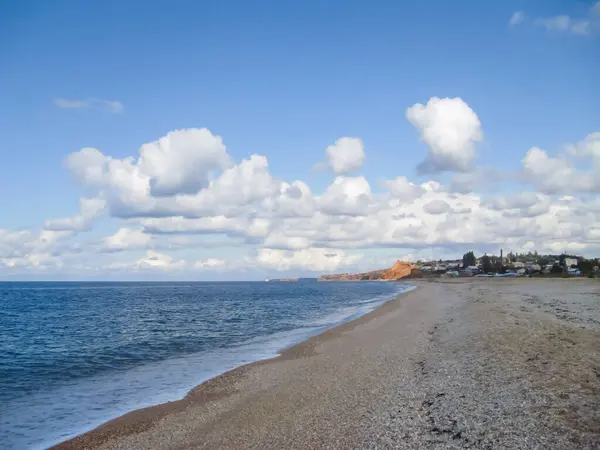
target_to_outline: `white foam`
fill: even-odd
[[[10,414],[3,418],[0,425],[8,430],[8,435],[2,437],[5,443],[9,442],[16,448],[45,448],[90,430],[105,422],[133,410],[183,398],[195,386],[237,367],[252,362],[277,357],[282,350],[336,325],[368,313],[399,294],[415,288],[410,286],[400,286],[396,293],[369,299],[352,306],[344,307],[325,316],[312,318],[298,324],[297,329],[254,338],[240,345],[224,349],[217,349],[143,365],[124,372],[90,377],[49,391],[41,390],[27,398],[26,404],[22,399],[3,406]]]

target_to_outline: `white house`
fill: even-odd
[[[578,265],[578,261],[577,258],[565,258],[564,262],[565,262],[566,267],[569,268],[573,266],[577,266]]]
[[[518,261],[512,263],[512,266],[517,269],[525,268],[525,263]]]

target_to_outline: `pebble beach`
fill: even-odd
[[[373,449],[380,448],[419,449],[593,449],[600,448],[600,283],[591,279],[506,279],[494,280],[458,279],[448,280],[416,281],[417,289],[386,303],[376,310],[285,350],[278,358],[245,365],[198,386],[182,400],[134,411],[53,448],[60,449],[213,449],[234,448],[263,449]]]

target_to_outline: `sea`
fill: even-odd
[[[133,282],[129,283],[29,282],[0,282],[0,447],[4,449],[35,449],[44,448],[92,429],[102,423],[132,410],[182,398],[196,385],[243,364],[275,357],[283,349],[341,323],[359,317],[412,288],[406,284],[391,282],[346,282],[320,283],[313,280],[302,280],[297,282]]]

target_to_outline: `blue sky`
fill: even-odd
[[[476,113],[483,131],[471,169],[493,171],[502,182],[495,184],[480,183],[476,191],[481,198],[535,191],[558,202],[562,193],[589,202],[597,195],[596,186],[574,191],[540,188],[540,180],[520,174],[525,153],[538,146],[553,157],[562,153],[565,145],[581,141],[599,129],[600,20],[591,1],[419,2],[314,1],[200,2],[87,2],[59,1],[3,2],[0,8],[0,53],[3,69],[0,73],[0,131],[2,135],[0,178],[0,230],[39,232],[46,220],[77,215],[80,196],[110,198],[107,188],[98,190],[78,181],[64,165],[68,155],[90,146],[113,158],[137,157],[139,147],[177,129],[205,127],[221,137],[234,164],[254,154],[267,156],[270,174],[283,181],[303,180],[318,197],[332,184],[332,171],[314,169],[325,159],[325,149],[343,136],[361,138],[366,158],[354,176],[362,175],[368,180],[373,195],[385,195],[385,181],[401,175],[418,184],[433,180],[449,185],[453,170],[419,175],[417,167],[428,155],[428,147],[407,117],[407,109],[432,97],[459,98]],[[87,231],[65,238],[83,246],[131,225],[107,212]],[[202,248],[181,255],[184,260],[243,256],[225,247],[219,250]],[[35,275],[40,268],[13,265],[10,276]],[[594,251],[595,241],[581,236],[556,236],[589,244],[580,250]],[[577,170],[595,170],[597,160],[572,161]],[[266,244],[244,240],[244,248],[251,254]],[[367,247],[367,254],[393,253],[378,244]],[[589,21],[583,33],[569,27],[577,21]],[[64,260],[61,267],[48,268],[45,273],[70,271]],[[522,12],[524,19],[511,25],[509,21],[515,12]],[[123,106],[111,111],[107,100]],[[567,25],[554,19],[568,15]],[[446,245],[446,237],[434,244]],[[522,242],[537,242],[524,236]],[[365,245],[357,241],[354,250]]]

